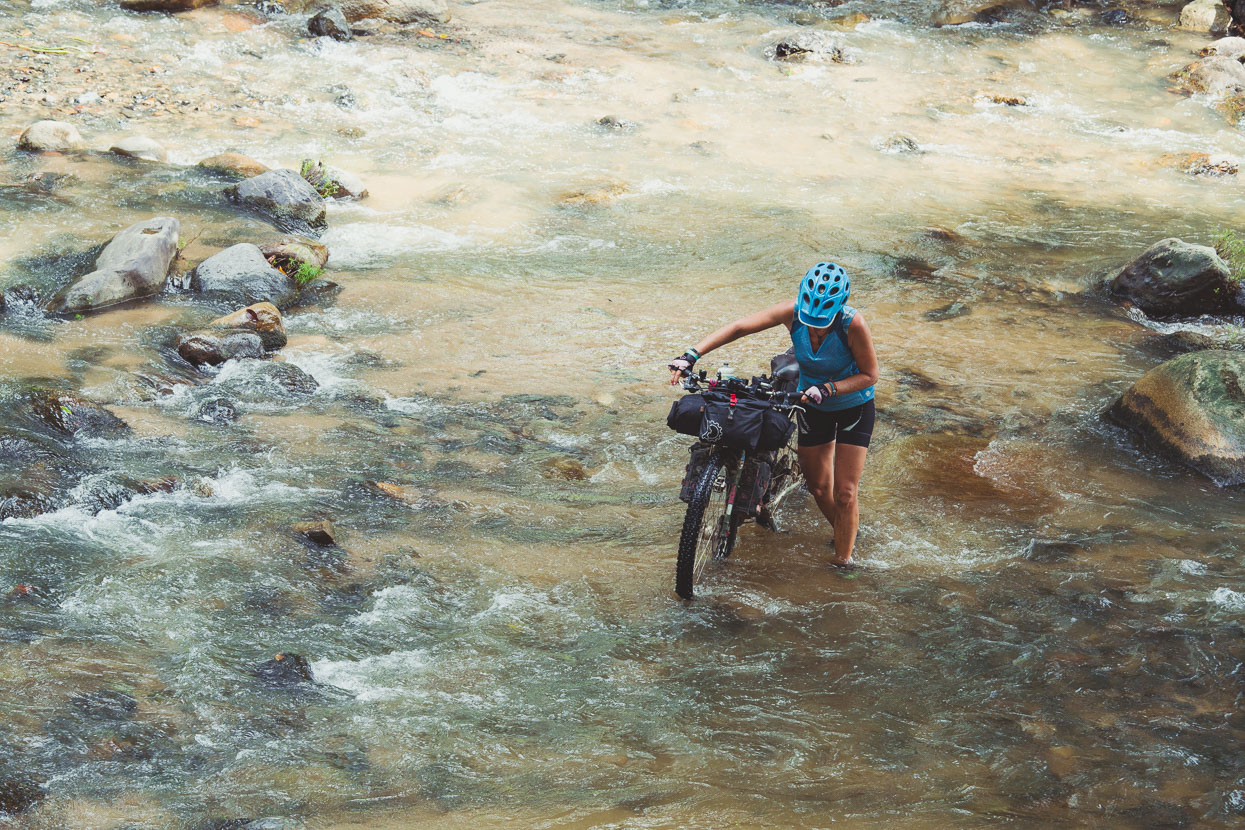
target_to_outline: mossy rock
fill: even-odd
[[[1107,418],[1136,432],[1149,444],[1187,464],[1222,486],[1245,483],[1245,353],[1225,350],[1208,350],[1185,354],[1164,363],[1144,375],[1106,411]]]

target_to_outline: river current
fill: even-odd
[[[979,826],[1230,827],[1245,815],[1241,712],[1244,496],[1148,452],[1098,414],[1162,357],[1162,327],[1126,313],[1101,293],[1101,281],[1161,237],[1203,242],[1240,223],[1245,191],[1236,179],[1189,176],[1177,160],[1194,152],[1245,159],[1245,137],[1205,100],[1172,94],[1169,80],[1209,39],[1171,27],[1180,4],[1131,6],[1131,23],[1107,26],[1096,7],[1023,13],[1004,23],[931,28],[926,3],[771,4],[516,0],[452,3],[452,23],[341,43],[302,36],[303,15],[263,17],[240,5],[160,17],[77,0],[0,1],[13,43],[73,47],[29,60],[83,66],[88,82],[49,94],[169,95],[169,112],[126,119],[88,107],[72,118],[94,149],[136,131],[167,146],[171,165],[122,162],[103,154],[0,158],[0,179],[61,175],[50,194],[0,188],[0,284],[55,291],[116,231],[147,216],[178,216],[188,264],[273,231],[220,200],[220,182],[183,165],[232,149],[279,168],[320,157],[364,177],[370,197],[329,205],[329,277],[345,287],[334,303],[288,312],[289,345],[279,354],[320,382],[314,395],[284,395],[252,360],[228,363],[206,383],[151,394],[171,337],[216,316],[181,295],[73,320],[53,320],[17,301],[0,318],[0,374],[7,394],[33,382],[75,390],[106,405],[134,429],[127,438],[77,440],[75,450],[92,468],[56,511],[0,522],[0,593],[34,584],[42,601],[0,601],[0,774],[38,782],[44,800],[10,822],[20,828],[225,827],[228,818],[284,817],[315,827],[975,827]],[[861,490],[860,577],[847,581],[827,568],[829,530],[806,495],[793,499],[778,535],[746,525],[736,552],[689,605],[671,594],[686,440],[666,430],[665,362],[716,325],[788,297],[798,275],[821,258],[844,265],[880,353],[879,424]],[[851,61],[773,62],[766,47],[802,29],[827,32]],[[304,655],[317,683],[273,689],[254,670],[278,653]],[[787,342],[770,332],[722,349],[736,369],[758,373]],[[177,483],[99,510],[98,492],[120,476]],[[37,98],[10,93],[0,111],[6,136],[49,114]],[[309,550],[289,527],[330,518],[342,550]],[[198,419],[205,400],[225,396],[242,416],[226,426]],[[403,500],[376,490],[375,481],[402,485]]]

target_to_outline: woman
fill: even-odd
[[[859,520],[857,493],[875,420],[874,387],[878,378],[878,364],[869,328],[861,315],[847,303],[851,283],[845,271],[835,263],[821,262],[809,269],[799,283],[796,300],[780,303],[721,327],[669,364],[672,385],[708,352],[740,338],[781,325],[788,327],[800,369],[799,387],[806,412],[799,417],[798,454],[809,491],[834,530],[834,554],[832,564],[847,571],[856,568],[852,558]]]

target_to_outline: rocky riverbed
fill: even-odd
[[[0,1],[7,28],[0,45],[0,400],[0,820],[22,828],[597,826],[1051,825],[1230,827],[1245,813],[1239,692],[1242,585],[1240,212],[1245,151],[1231,14],[1215,4],[1032,2],[661,3],[623,0],[343,3],[334,14],[309,5],[184,3],[176,14],[87,0]],[[878,431],[862,489],[861,576],[847,581],[825,568],[828,535],[810,500],[795,499],[780,535],[745,526],[737,552],[689,607],[670,596],[685,444],[665,429],[664,363],[709,327],[785,297],[796,274],[825,257],[846,266],[882,358]],[[768,334],[723,350],[737,369],[759,371],[786,343]]]

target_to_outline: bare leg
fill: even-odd
[[[821,511],[834,528],[836,515],[833,498],[834,488],[834,468],[833,464],[835,444],[831,443],[810,447],[798,446],[798,455],[801,468],[809,492],[813,497]]]
[[[834,563],[845,564],[851,562],[859,521],[859,510],[857,496],[859,482],[863,472],[867,452],[867,448],[848,444],[840,444],[834,455],[832,480],[833,484],[832,508],[834,512],[833,524],[836,531],[834,535],[835,549]]]

